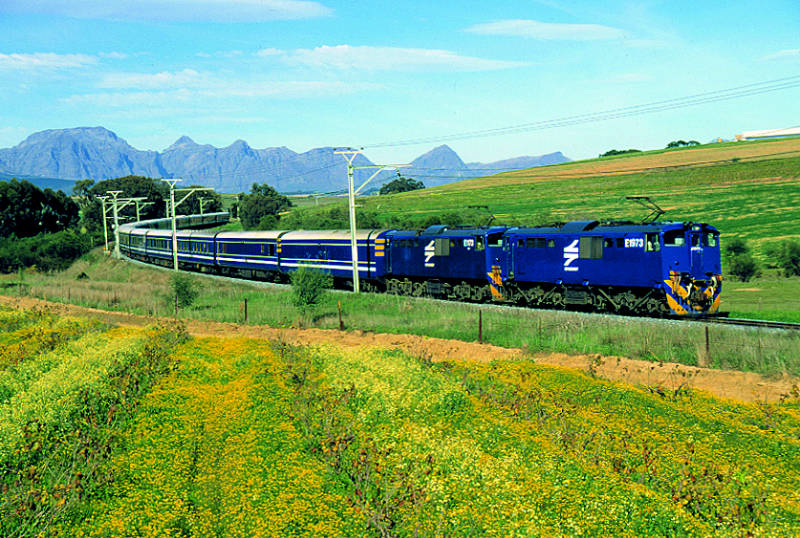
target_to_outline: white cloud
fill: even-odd
[[[279,49],[271,48],[263,49],[257,52],[256,55],[264,57],[271,56],[279,56],[285,54],[285,51]]]
[[[0,71],[11,70],[26,70],[24,71],[81,68],[98,64],[98,58],[94,56],[79,54],[34,53],[30,54],[4,54],[0,53]]]
[[[187,70],[177,73],[160,73],[156,75],[126,74],[107,78],[104,82],[106,88],[118,91],[79,94],[63,99],[64,103],[71,105],[91,105],[101,107],[125,107],[136,106],[171,107],[178,103],[193,103],[206,106],[210,99],[225,103],[228,99],[291,98],[321,97],[382,89],[384,85],[371,83],[325,82],[313,81],[249,81],[218,78]]]
[[[3,0],[0,4],[0,13],[33,13],[80,18],[113,20],[160,21],[259,22],[277,20],[292,20],[324,17],[333,15],[333,10],[315,1],[303,0],[110,0]]]
[[[496,70],[530,65],[526,63],[485,59],[473,57],[462,56],[447,50],[419,49],[341,45],[339,46],[324,46],[313,49],[299,49],[287,54],[284,59],[290,64],[329,69],[352,69],[412,72],[423,71],[438,71],[460,72]]]
[[[621,39],[627,36],[626,31],[602,25],[588,24],[545,23],[534,20],[513,19],[475,25],[463,30],[466,32],[481,35],[497,35],[519,37],[541,40],[560,40],[583,41]]]
[[[129,58],[129,55],[125,53],[116,52],[106,53],[102,53],[103,52],[99,53],[100,58],[104,58],[120,60]]]
[[[196,86],[201,84],[210,78],[206,75],[202,75],[197,71],[190,69],[185,69],[178,72],[162,72],[155,74],[127,73],[107,75],[98,85],[102,88],[117,89],[151,89],[178,88],[188,86]]]
[[[765,56],[761,59],[766,61],[775,60],[791,60],[800,61],[800,49],[790,49],[786,50],[783,50],[776,53]]]

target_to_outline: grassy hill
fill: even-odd
[[[375,211],[384,221],[394,216],[418,218],[450,211],[463,211],[471,206],[484,205],[501,223],[527,225],[547,222],[589,219],[607,220],[641,220],[649,213],[637,203],[626,200],[626,196],[648,196],[666,211],[661,220],[708,222],[718,227],[725,236],[739,236],[749,241],[759,256],[767,243],[787,238],[800,238],[798,227],[786,225],[797,220],[800,201],[800,138],[768,141],[726,143],[686,148],[653,151],[588,160],[501,174],[398,195],[366,198],[359,201],[363,211]]]

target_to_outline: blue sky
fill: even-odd
[[[717,137],[731,138],[742,131],[800,126],[800,1],[591,1],[581,0],[423,2],[372,0],[367,2],[271,0],[1,0],[0,5],[0,147],[12,147],[39,130],[104,125],[137,148],[162,151],[184,134],[198,143],[224,147],[241,138],[256,148],[284,146],[299,152],[322,146],[365,147],[365,155],[377,163],[405,163],[444,142],[465,160],[482,162],[561,151],[573,159],[594,157],[609,149],[655,149],[679,139],[707,142]]]

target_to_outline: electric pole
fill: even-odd
[[[395,168],[411,166],[407,164],[399,165],[375,165],[353,166],[354,157],[364,152],[357,150],[347,149],[349,150],[334,151],[334,154],[339,154],[343,156],[347,162],[349,210],[349,214],[351,238],[352,271],[353,275],[353,289],[354,293],[360,293],[360,286],[356,232],[355,201],[355,195],[381,171],[387,168]],[[354,189],[353,174],[353,169],[365,169],[367,168],[379,168],[376,172],[356,190]]]

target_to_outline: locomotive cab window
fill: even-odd
[[[650,252],[655,251],[659,251],[660,247],[659,238],[657,233],[649,233],[645,235],[645,250]]]
[[[668,247],[680,247],[685,245],[685,238],[682,230],[673,230],[664,233],[664,245]]]
[[[703,246],[710,247],[716,247],[718,243],[718,239],[716,234],[708,232],[708,233],[704,234],[704,241]]]
[[[483,236],[476,236],[475,239],[476,239],[476,243],[475,243],[477,252],[478,251],[482,251],[485,249],[484,238]]]

